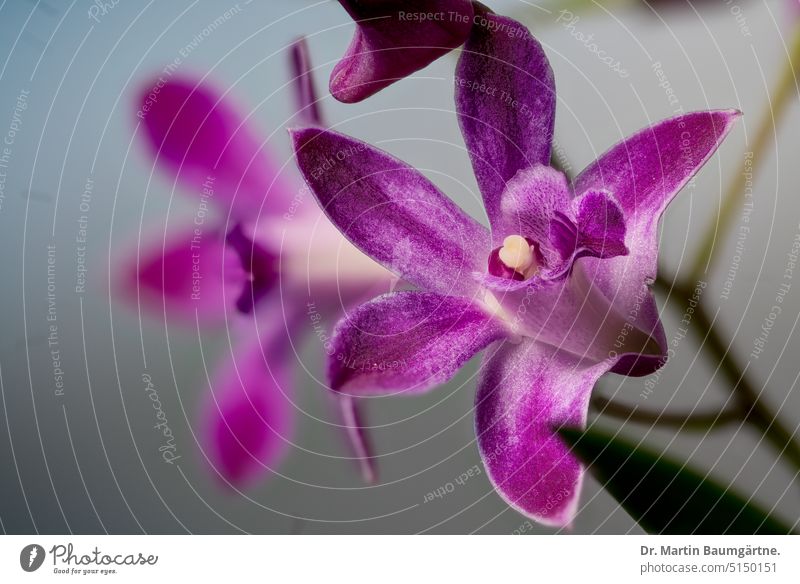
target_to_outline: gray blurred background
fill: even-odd
[[[336,2],[301,2],[296,0],[135,2],[122,0],[92,20],[90,0],[7,0],[0,4],[0,134],[6,136],[20,92],[27,103],[13,140],[0,213],[2,264],[0,316],[0,526],[6,533],[416,533],[547,533],[555,530],[533,527],[500,500],[482,472],[443,498],[425,504],[424,497],[480,463],[472,425],[475,361],[442,389],[420,397],[370,400],[367,409],[380,465],[380,482],[364,487],[322,397],[320,344],[311,337],[298,360],[298,431],[279,473],[239,496],[221,488],[211,476],[197,444],[199,404],[208,385],[200,351],[210,369],[229,351],[225,331],[197,331],[136,313],[109,292],[109,278],[135,246],[139,231],[157,234],[186,218],[189,208],[133,138],[135,93],[213,21],[235,5],[237,12],[181,59],[180,73],[207,74],[246,108],[272,150],[290,159],[284,127],[293,112],[287,82],[286,46],[296,35],[308,34],[320,91],[349,41],[354,25]],[[789,2],[709,1],[651,9],[644,3],[620,3],[582,13],[576,27],[619,61],[630,74],[622,79],[558,22],[558,2],[488,1],[491,8],[524,20],[543,43],[554,67],[559,95],[556,138],[576,171],[619,139],[674,112],[653,66],[659,62],[684,110],[735,107],[746,115],[722,148],[670,208],[663,225],[661,262],[670,277],[690,263],[705,227],[717,210],[726,181],[744,170],[744,156],[785,58],[792,24]],[[793,239],[800,230],[798,105],[795,98],[755,182],[753,214],[741,259],[734,261],[739,220],[725,240],[704,296],[743,364],[774,300]],[[473,216],[486,222],[452,108],[454,54],[361,104],[345,106],[326,96],[322,106],[337,129],[380,146],[424,171]],[[745,493],[793,523],[800,515],[800,499],[793,475],[752,430],[734,425],[714,432],[682,435],[603,418],[598,423],[667,450]],[[749,364],[749,373],[788,427],[797,428],[800,288],[790,290],[763,355]],[[729,394],[691,335],[666,367],[646,405],[682,409],[719,407]],[[615,501],[588,477],[572,533],[636,533],[639,529]],[[141,380],[145,360],[176,438],[179,465],[163,463],[152,409]],[[64,385],[63,395],[57,395],[49,343],[47,272],[49,245],[55,246],[57,331]],[[81,197],[89,177],[94,181],[88,226],[87,291],[76,295],[76,236]],[[645,381],[608,375],[595,390],[631,405],[640,404]],[[729,298],[720,296],[732,261],[739,266]],[[668,308],[663,311],[668,337],[674,336],[679,318]]]

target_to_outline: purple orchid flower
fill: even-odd
[[[471,0],[338,0],[357,24],[352,42],[341,60],[333,69],[330,80],[330,92],[337,100],[348,103],[361,101],[399,80],[425,67],[438,58],[464,43],[472,26],[473,6]]]
[[[195,197],[203,219],[154,239],[158,244],[137,254],[136,262],[126,267],[121,289],[130,300],[164,318],[183,320],[193,326],[224,323],[232,328],[231,355],[215,372],[203,411],[202,438],[206,457],[225,482],[235,486],[246,485],[275,467],[285,452],[296,416],[290,367],[294,335],[314,330],[307,317],[306,299],[313,298],[317,315],[340,314],[341,307],[356,304],[387,288],[393,276],[356,249],[328,222],[316,206],[302,205],[302,183],[290,181],[229,97],[194,79],[175,76],[148,86],[141,98],[138,116],[146,142],[158,166]],[[357,400],[343,395],[334,404],[366,481],[375,480],[374,460],[362,425]],[[299,118],[307,123],[321,123],[311,80],[305,43],[301,40],[292,47]]]
[[[618,143],[585,169],[572,183],[549,165],[556,101],[553,73],[540,44],[515,20],[485,12],[470,33],[456,72],[456,109],[485,205],[491,232],[463,212],[417,170],[368,144],[329,130],[312,127],[291,130],[299,168],[329,219],[360,249],[420,289],[383,295],[355,309],[335,327],[335,352],[328,364],[332,390],[354,396],[423,393],[445,382],[476,353],[486,348],[475,404],[475,426],[480,454],[496,490],[515,509],[547,525],[568,525],[576,512],[583,469],[554,431],[562,425],[585,427],[591,390],[604,372],[641,376],[658,369],[666,361],[667,341],[650,285],[656,274],[659,217],[676,194],[711,156],[740,114],[734,110],[691,113],[655,124]]]

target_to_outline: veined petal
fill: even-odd
[[[658,221],[669,202],[711,156],[731,129],[740,112],[732,110],[691,113],[663,121],[632,136],[613,147],[581,173],[575,180],[574,189],[577,196],[591,190],[603,190],[612,193],[625,215],[627,231],[624,239],[630,255],[601,260],[592,258],[582,259],[585,273],[608,298],[621,314],[631,315],[635,326],[658,339],[659,344],[666,353],[666,340],[653,296],[647,288],[656,276],[658,244]],[[640,359],[633,363],[624,358],[613,371],[644,376],[659,366],[664,359]]]
[[[288,343],[283,342],[283,336],[278,328],[286,326],[282,318],[276,318],[272,330],[265,331],[261,341],[255,334],[240,347],[234,350],[212,380],[211,389],[204,410],[203,437],[207,454],[214,469],[228,482],[235,486],[245,486],[266,472],[274,469],[285,453],[293,427],[294,413],[289,365],[285,350]]]
[[[456,104],[459,121],[494,234],[501,219],[500,199],[506,185],[519,171],[538,164],[549,164],[555,116],[556,97],[553,73],[542,47],[524,26],[512,19],[483,12],[475,16],[475,22],[458,64],[456,75]]]
[[[137,121],[142,125],[149,149],[161,167],[179,180],[188,193],[212,206],[216,205],[226,212],[230,210],[236,218],[249,218],[260,212],[284,213],[294,195],[294,185],[281,171],[275,160],[269,155],[240,110],[220,92],[215,92],[208,83],[180,77],[173,77],[166,81],[158,79],[143,89],[138,105]]]
[[[655,226],[661,214],[677,193],[697,172],[716,150],[741,114],[734,110],[717,110],[691,113],[666,120],[644,129],[614,146],[585,169],[574,181],[574,192],[578,196],[591,189],[602,190],[612,193],[624,212],[629,226]]]
[[[473,12],[472,3],[468,0],[339,0],[342,5],[356,22],[356,30],[352,41],[341,61],[334,67],[330,81],[330,93],[339,101],[351,103],[363,100],[395,82],[421,69],[464,42],[471,27]]]
[[[334,390],[354,395],[381,395],[397,393],[422,393],[448,380],[475,354],[493,342],[506,336],[509,332],[502,322],[491,316],[484,309],[464,298],[414,291],[405,291],[382,296],[360,306],[337,324],[333,337],[334,352],[329,359],[328,377]]]
[[[478,287],[469,274],[481,270],[490,248],[487,230],[466,214],[418,171],[388,154],[365,143],[335,132],[313,128],[304,128],[291,133],[300,170],[323,210],[343,234],[365,253],[407,281],[423,289],[449,294],[472,295]]]
[[[489,477],[499,494],[512,506],[524,514],[544,524],[556,526],[569,525],[576,511],[582,482],[582,467],[555,433],[554,429],[564,425],[585,427],[590,393],[597,379],[608,370],[611,363],[590,361],[531,340],[517,344],[505,343],[485,357],[476,400],[475,424],[480,453]]]
[[[578,237],[576,253],[583,257],[589,256],[605,259],[628,254],[628,250],[625,245],[626,224],[623,213],[615,201],[608,193],[601,191],[588,191],[575,200]]]
[[[203,323],[224,323],[225,314],[234,314],[236,301],[248,279],[235,252],[225,245],[224,235],[215,232],[203,233],[201,240],[196,237],[192,228],[170,236],[162,245],[162,237],[156,237],[158,243],[145,246],[123,271],[123,275],[118,284],[119,293],[130,303],[140,302],[151,314],[159,318],[178,318],[194,325],[196,316]]]

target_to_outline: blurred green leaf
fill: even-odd
[[[607,433],[591,429],[585,431],[563,428],[558,432],[593,474],[632,517],[649,533],[670,534],[789,534],[792,529],[733,491],[670,459]]]

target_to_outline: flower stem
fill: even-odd
[[[673,427],[682,430],[697,430],[701,431],[735,422],[741,422],[743,418],[740,410],[725,410],[701,413],[687,412],[674,412],[650,410],[637,406],[630,406],[599,395],[593,395],[591,405],[602,415],[634,422],[655,426]]]
[[[781,455],[787,458],[796,468],[800,470],[800,447],[795,438],[796,431],[789,430],[765,404],[761,398],[761,393],[746,375],[745,371],[735,361],[729,349],[729,345],[724,342],[707,310],[700,301],[695,307],[693,318],[697,326],[691,328],[701,336],[702,347],[710,352],[717,361],[721,372],[728,381],[731,394],[735,397],[742,419],[756,427]],[[679,297],[684,299],[679,308],[680,312],[684,312],[693,293],[688,287],[673,283],[661,277],[656,277],[655,288],[666,294],[676,292]]]
[[[787,61],[778,82],[770,96],[770,100],[755,135],[750,151],[752,155],[752,173],[755,177],[757,168],[762,165],[768,143],[774,136],[779,120],[785,112],[790,101],[797,93],[797,78],[794,64],[800,64],[800,26],[796,26],[793,36]],[[711,220],[699,247],[700,251],[693,263],[686,279],[687,282],[694,282],[705,279],[705,275],[712,269],[718,236],[727,233],[735,216],[735,212],[741,207],[744,185],[742,174],[737,174],[734,180],[729,184],[722,201],[718,215]]]

